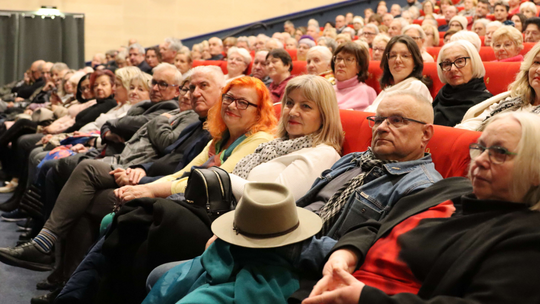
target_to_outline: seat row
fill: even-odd
[[[486,70],[485,81],[487,89],[494,95],[507,91],[508,85],[514,81],[515,77],[519,71],[520,66],[520,62],[483,62],[484,66]],[[430,89],[431,94],[433,98],[437,95],[438,91],[445,85],[440,82],[437,72],[437,67],[436,63],[424,63],[423,75],[429,76],[432,80],[433,84]],[[365,83],[375,89],[378,95],[381,90],[378,80],[382,77],[382,71],[380,67],[380,62],[376,61],[370,61],[369,70],[369,76]],[[219,66],[222,70],[224,74],[227,74],[227,61],[194,61],[193,66],[206,65],[212,65]],[[307,70],[305,61],[293,61],[293,68],[291,74],[296,76],[306,74]],[[251,63],[248,69],[248,76],[251,72]]]

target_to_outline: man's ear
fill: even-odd
[[[423,132],[422,139],[426,144],[427,146],[427,142],[433,137],[434,132],[434,128],[433,124],[424,124],[422,128]]]
[[[178,86],[174,88],[176,89],[175,90],[174,97],[179,97],[180,95],[180,87]]]

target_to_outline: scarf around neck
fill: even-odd
[[[467,83],[453,87],[448,84],[444,85],[435,98],[433,102],[434,110],[434,123],[438,125],[448,126],[452,127],[459,123],[469,108],[493,96],[486,88],[483,77],[472,79]]]
[[[349,200],[354,191],[359,187],[363,185],[365,177],[373,168],[378,167],[382,168],[385,164],[398,162],[391,160],[381,160],[375,157],[370,147],[368,150],[362,154],[359,160],[357,160],[357,166],[361,166],[362,172],[345,183],[328,201],[320,210],[319,215],[323,221],[323,226],[318,235],[323,236],[327,234],[335,224],[342,209]]]
[[[279,138],[266,143],[261,143],[252,154],[246,156],[239,161],[235,167],[233,174],[234,174],[246,180],[252,169],[259,165],[281,156],[286,155],[305,148],[309,148],[313,146],[313,137],[308,135],[294,139]]]

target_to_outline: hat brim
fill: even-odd
[[[291,232],[281,236],[266,238],[258,238],[248,237],[238,233],[233,229],[234,215],[235,211],[229,212],[221,216],[213,222],[211,228],[213,233],[222,240],[228,243],[243,247],[252,248],[272,248],[284,246],[302,241],[316,234],[322,227],[322,220],[318,215],[311,211],[302,208],[296,207],[300,224],[296,229]]]

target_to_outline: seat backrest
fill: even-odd
[[[305,61],[293,61],[293,68],[291,72],[291,75],[297,76],[302,75],[307,73],[307,62]]]
[[[381,91],[379,80],[382,76],[382,70],[380,67],[380,61],[370,61],[368,71],[368,77],[365,82],[368,85],[374,89],[378,95]]]
[[[297,59],[297,51],[296,49],[290,50],[291,49],[286,49],[287,53],[288,52],[291,57],[292,61],[296,61]]]

